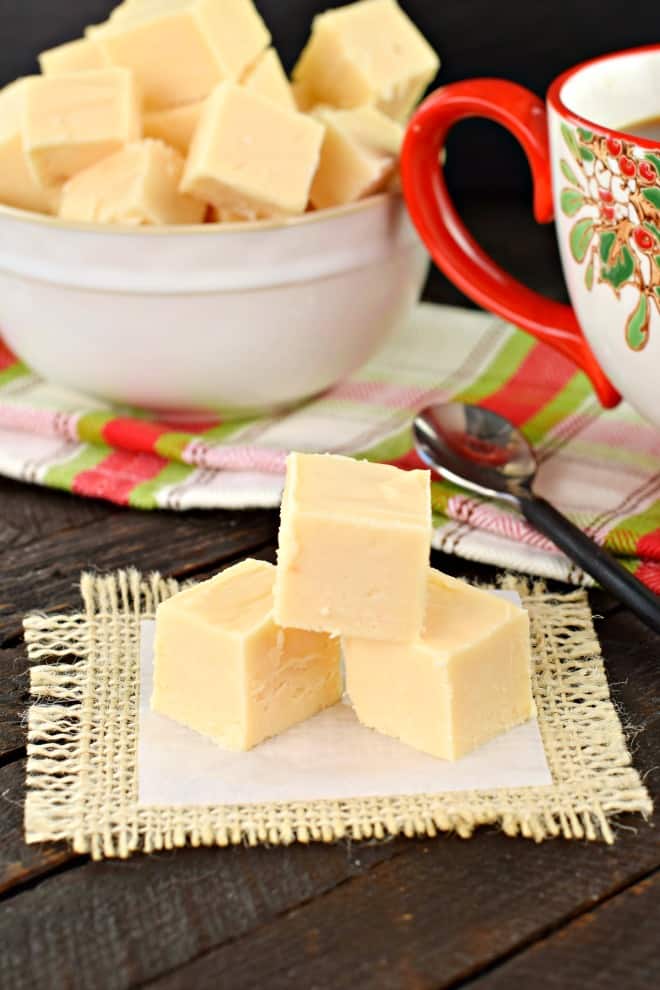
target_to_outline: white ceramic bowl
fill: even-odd
[[[361,366],[407,315],[419,297],[429,261],[409,220],[401,196],[387,194],[336,210],[311,213],[287,222],[169,228],[132,228],[67,224],[52,218],[0,207],[0,330],[10,348],[40,375],[59,384],[117,402],[154,408],[215,408],[230,414],[277,408],[318,393]]]

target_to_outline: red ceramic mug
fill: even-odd
[[[660,124],[660,44],[602,57],[569,69],[550,86],[546,104],[518,84],[496,79],[475,79],[449,85],[430,95],[412,118],[404,142],[401,166],[403,188],[412,219],[437,265],[469,297],[564,353],[588,374],[603,406],[612,407],[624,396],[647,418],[660,427],[660,131],[653,133],[651,121]],[[439,162],[448,131],[456,122],[469,117],[486,117],[503,125],[520,141],[527,155],[534,179],[534,214],[539,223],[555,219],[563,267],[573,307],[542,297],[507,274],[481,249],[463,225],[450,198]]]

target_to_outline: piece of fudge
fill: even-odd
[[[246,750],[340,701],[342,691],[339,642],[327,636],[278,626],[273,619],[272,603],[275,568],[270,564],[248,559],[213,578],[179,593],[158,607],[152,709],[210,737],[227,749]]]
[[[339,110],[327,107],[317,107],[312,116],[325,126],[325,136],[321,153],[321,160],[310,191],[310,201],[315,208],[319,209],[352,202],[385,189],[396,169],[404,132],[401,125],[374,107],[366,106],[350,110]]]
[[[279,623],[338,635],[370,637],[379,640],[410,640],[420,633],[424,617],[431,534],[430,474],[426,471],[403,471],[392,466],[336,456],[292,453],[287,460],[286,482],[281,511],[277,576],[275,588],[275,614]]]
[[[107,22],[89,35],[113,64],[125,66],[134,72],[143,94],[145,109],[163,109],[204,99],[219,82],[226,79],[237,80],[270,43],[270,34],[251,0],[160,0],[160,2],[121,6]]]
[[[105,69],[31,78],[26,86],[22,128],[24,146],[37,181],[46,188],[59,185],[80,171],[118,150],[125,144],[141,138],[141,121],[138,95],[133,77],[129,70],[114,67]]]
[[[194,103],[159,111],[146,111],[143,116],[143,130],[144,136],[160,139],[175,148],[185,157],[188,153],[193,136],[199,121],[205,101],[198,101]]]
[[[247,71],[241,79],[242,84],[247,88],[285,109],[293,110],[297,109],[290,84],[287,78],[278,55],[274,48],[268,48]]]
[[[145,139],[129,145],[77,174],[65,184],[62,190],[59,213],[62,220],[143,225],[194,224],[204,222],[205,204],[178,191],[184,164],[182,156],[174,149],[158,140]]]
[[[16,208],[45,213],[55,213],[57,208],[58,196],[55,191],[47,189],[36,179],[25,152],[21,126],[25,95],[33,77],[26,77],[17,80],[0,90],[0,203]]]
[[[215,206],[222,212],[228,211],[245,219],[289,216],[304,212],[308,202],[311,184],[318,165],[324,130],[319,123],[296,111],[284,109],[240,85],[227,82],[219,85],[207,99],[191,145],[181,187],[183,191]]]
[[[437,757],[454,761],[499,734],[527,720],[536,713],[531,688],[529,621],[526,612],[508,601],[432,570],[428,574],[428,593],[425,628],[421,636],[408,643],[384,643],[350,636],[343,640],[347,690],[358,718],[363,724]]]
[[[361,0],[355,3],[325,12],[314,19],[311,37],[292,73],[298,105],[306,109],[320,103],[342,108],[373,104],[395,119],[404,120],[416,104],[439,68],[439,59],[421,33],[394,0]]]
[[[88,38],[81,38],[63,44],[43,52],[39,54],[38,59],[42,73],[46,75],[67,74],[72,72],[85,71],[106,68],[109,63],[102,50],[95,42]]]

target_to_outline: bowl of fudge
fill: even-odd
[[[361,366],[404,321],[421,294],[429,259],[413,228],[398,187],[398,159],[406,123],[440,66],[435,52],[394,0],[360,0],[316,16],[307,42],[288,79],[263,20],[250,0],[124,0],[103,23],[88,27],[83,36],[40,54],[40,74],[19,79],[0,90],[0,332],[10,348],[42,378],[110,401],[156,409],[212,408],[230,417],[275,410],[320,393]]]

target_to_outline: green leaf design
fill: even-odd
[[[660,210],[660,188],[647,188],[643,190],[643,195],[656,209]]]
[[[585,257],[594,233],[594,220],[586,218],[577,222],[571,230],[569,237],[570,248],[573,256],[577,262],[582,262]]]
[[[589,149],[583,145],[579,145],[579,153],[581,158],[586,161],[593,161],[595,156],[593,152]]]
[[[616,237],[615,233],[611,231],[607,231],[600,234],[600,243],[599,247],[600,251],[600,257],[603,263],[607,263],[612,247],[615,243]]]
[[[585,274],[585,284],[588,291],[592,290],[594,278],[594,261],[592,257],[587,267]]]
[[[646,344],[648,340],[650,316],[648,300],[646,295],[642,294],[635,309],[630,315],[626,323],[626,340],[631,349],[638,351],[642,350]]]
[[[565,215],[572,217],[578,212],[585,203],[585,199],[582,193],[575,189],[567,188],[561,191],[560,200],[561,208]]]
[[[561,159],[560,164],[560,168],[565,178],[572,184],[579,187],[580,183],[569,163],[565,159]]]
[[[579,154],[578,145],[572,130],[563,122],[560,126],[562,135],[566,144],[576,159],[579,160]]]
[[[581,140],[587,143],[592,142],[594,135],[590,130],[585,129],[581,127],[578,127],[578,133]]]
[[[602,279],[610,283],[615,290],[620,289],[622,285],[629,281],[635,270],[635,265],[633,256],[628,246],[624,244],[615,261],[610,265],[605,266],[601,268],[601,275]]]
[[[649,161],[655,166],[660,176],[660,155],[652,152],[648,152],[650,153],[646,153],[644,157]]]

